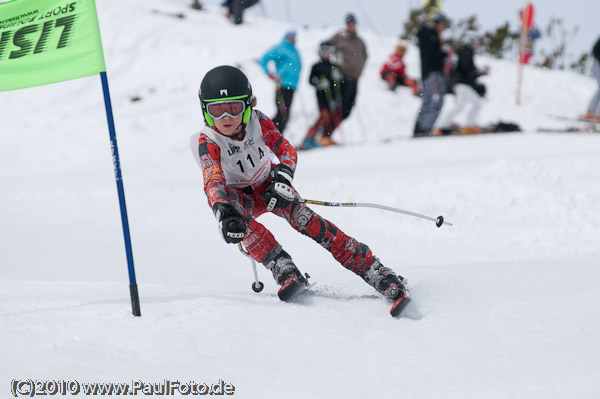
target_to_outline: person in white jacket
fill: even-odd
[[[478,119],[482,104],[486,91],[486,87],[481,83],[477,81],[479,77],[488,73],[489,68],[480,69],[475,66],[474,59],[474,55],[480,44],[481,38],[474,33],[469,32],[465,39],[465,43],[456,51],[458,59],[456,65],[451,73],[451,77],[454,81],[453,91],[455,95],[455,101],[453,107],[441,117],[439,124],[439,129],[444,135],[458,128],[466,133],[481,133],[481,129],[478,126]],[[458,125],[455,120],[466,109],[468,109],[464,123]]]

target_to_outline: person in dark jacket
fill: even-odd
[[[457,63],[452,73],[454,82],[453,90],[455,95],[455,103],[453,108],[441,118],[440,125],[441,132],[451,131],[453,128],[453,119],[463,111],[466,107],[470,107],[465,123],[461,126],[466,133],[480,133],[481,131],[477,122],[481,106],[482,100],[486,92],[486,86],[476,80],[481,76],[487,74],[489,70],[488,68],[480,69],[475,66],[474,59],[474,54],[479,47],[481,42],[481,37],[474,32],[468,31],[465,36],[464,44],[458,48],[456,54],[458,58]]]
[[[339,67],[331,61],[331,57],[336,50],[327,42],[322,42],[319,49],[320,60],[312,66],[311,73],[309,77],[309,83],[315,87],[319,113],[318,119],[308,131],[299,149],[310,149],[322,146],[327,146],[336,144],[331,138],[332,133],[340,124],[342,120],[342,103],[341,86],[342,74]]]
[[[443,105],[444,97],[446,89],[443,74],[447,53],[442,50],[442,43],[441,34],[446,28],[450,26],[450,21],[444,14],[435,13],[430,22],[423,23],[417,34],[419,44],[421,64],[422,86],[422,98],[423,102],[418,114],[414,130],[414,136],[419,137],[432,135],[434,125]]]
[[[592,51],[593,59],[593,65],[592,69],[598,84],[598,89],[591,101],[588,107],[588,110],[584,118],[589,120],[596,121],[600,122],[600,37],[595,44]]]
[[[221,4],[228,9],[227,13],[227,17],[231,20],[232,23],[237,25],[243,23],[243,14],[246,9],[258,3],[260,0],[226,0]]]

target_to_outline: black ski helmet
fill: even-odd
[[[450,27],[451,26],[451,22],[449,18],[444,14],[440,12],[434,13],[431,19],[433,23],[437,24],[444,23],[446,27]]]
[[[324,57],[322,56],[328,55],[326,56],[331,56],[335,54],[335,47],[329,41],[325,41],[320,43],[318,51],[319,56]]]
[[[207,113],[206,104],[214,101],[235,100],[244,100],[246,108],[243,115],[243,123],[248,123],[251,115],[253,98],[251,85],[245,74],[239,69],[235,67],[227,65],[222,65],[208,71],[202,80],[198,94],[203,112],[205,120],[209,126],[214,126],[214,119]]]

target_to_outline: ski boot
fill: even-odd
[[[332,140],[330,136],[328,135],[323,135],[317,140],[320,145],[325,147],[330,146],[334,146],[338,145],[338,143]]]
[[[265,266],[271,271],[277,284],[281,286],[278,292],[278,296],[282,301],[286,301],[297,295],[298,293],[307,288],[309,284],[307,278],[303,276],[294,263],[287,251],[281,250],[272,260],[265,262]]]
[[[373,263],[365,273],[361,276],[367,283],[373,287],[380,293],[394,303],[390,312],[392,316],[397,317],[401,313],[411,300],[409,294],[406,281],[403,277],[397,275],[390,269],[382,265],[376,257]]]
[[[302,144],[297,147],[297,149],[304,150],[309,150],[317,148],[322,147],[322,144],[317,141],[315,137],[307,137],[303,140]]]

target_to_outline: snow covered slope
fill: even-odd
[[[383,263],[409,279],[415,304],[405,318],[395,320],[388,315],[389,305],[365,283],[339,266],[327,252],[271,214],[260,217],[304,271],[319,283],[301,303],[280,303],[276,286],[266,269],[258,269],[266,288],[259,295],[251,291],[252,273],[249,260],[219,238],[202,189],[202,177],[188,149],[188,138],[203,124],[196,92],[204,72],[222,63],[242,66],[250,78],[262,111],[274,115],[274,87],[253,60],[283,37],[287,24],[250,16],[245,26],[230,26],[216,7],[196,13],[179,0],[115,1],[97,2],[116,122],[143,317],[132,318],[120,220],[99,77],[0,94],[3,123],[0,152],[0,397],[9,397],[12,379],[75,380],[80,382],[187,381],[215,383],[221,379],[235,386],[235,398],[597,398],[600,391],[599,235],[600,215],[600,134],[540,134],[535,128],[566,126],[565,122],[549,119],[548,114],[579,115],[596,88],[592,79],[570,73],[526,68],[521,107],[513,105],[517,66],[512,62],[478,58],[477,63],[491,65],[492,73],[485,79],[489,94],[480,122],[514,121],[526,129],[525,133],[409,140],[420,101],[403,89],[389,93],[377,74],[382,61],[394,47],[395,39],[361,31],[369,49],[368,66],[360,83],[358,106],[337,136],[349,145],[300,153],[295,185],[305,198],[333,201],[374,202],[435,216],[441,214],[455,226],[438,228],[431,222],[373,209],[313,208],[351,235],[368,244]],[[306,79],[319,42],[333,35],[334,29],[299,29],[298,44],[305,66],[286,135],[297,144],[316,117],[314,93]],[[407,55],[409,74],[419,76],[417,50],[411,47]],[[152,11],[186,12],[186,19],[177,19]]]

